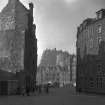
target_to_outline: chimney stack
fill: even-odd
[[[33,17],[33,10],[34,6],[32,2],[30,2],[29,5],[30,12]]]

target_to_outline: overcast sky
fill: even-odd
[[[27,3],[30,1],[34,2],[34,15],[35,23],[37,28],[36,32],[36,36],[38,40],[38,61],[39,63],[40,59],[42,53],[44,49],[49,48],[57,48],[58,50],[60,49],[68,51],[70,53],[76,53],[76,38],[77,26],[85,19],[89,17],[91,18],[92,16],[94,19],[95,15],[96,17],[95,12],[102,8],[105,8],[105,0],[19,0],[22,1],[27,7]],[[3,1],[0,4],[1,4],[0,9],[6,4],[8,0],[0,0],[1,1]]]

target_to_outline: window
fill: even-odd
[[[102,72],[102,64],[99,64],[97,65],[98,71],[97,70],[98,75],[104,74]]]
[[[97,84],[97,88],[102,88],[102,78],[98,78],[100,77],[96,78]]]
[[[102,11],[100,11],[99,15],[98,13],[98,18],[101,19],[102,17]]]
[[[92,48],[93,48],[93,41],[92,37],[89,41],[89,47]]]
[[[98,33],[101,33],[102,31],[102,26],[100,25],[98,25]]]
[[[100,44],[102,40],[102,37],[98,37],[98,43]]]
[[[94,87],[94,79],[92,78],[90,78],[90,87]]]

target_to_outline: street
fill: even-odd
[[[0,96],[0,105],[105,105],[105,96],[93,95],[80,94],[76,94],[74,91],[74,89],[70,88],[58,88],[54,89],[51,89],[49,94],[43,93],[42,93],[39,95],[33,96],[35,95],[27,96],[7,96],[9,97],[4,96]]]

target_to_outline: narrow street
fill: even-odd
[[[28,96],[10,96],[6,97],[4,96],[2,97],[1,95],[0,100],[0,105],[105,105],[105,96],[93,95],[80,94],[76,94],[74,91],[74,89],[70,88],[58,88],[56,89],[51,89],[49,94],[43,93],[39,95],[33,96],[34,95]]]

